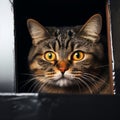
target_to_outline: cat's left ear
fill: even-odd
[[[48,39],[50,36],[48,32],[40,23],[33,19],[28,19],[27,22],[27,26],[30,34],[32,38],[32,42],[34,46],[35,44],[35,46],[42,40]]]
[[[100,14],[96,14],[94,15],[84,24],[79,33],[80,33],[80,36],[87,39],[91,40],[93,42],[97,42],[100,38],[100,34],[102,27],[102,18]]]

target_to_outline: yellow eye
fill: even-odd
[[[74,53],[72,57],[73,60],[75,61],[79,61],[83,59],[84,57],[84,53],[80,51],[78,51]]]
[[[46,52],[44,56],[46,60],[50,61],[54,61],[56,58],[56,57],[55,53],[54,53],[50,51],[48,52]]]

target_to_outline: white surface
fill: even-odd
[[[39,96],[39,93],[0,93],[0,96],[23,96],[21,97],[26,96],[26,97],[29,96]]]
[[[4,92],[9,91],[7,92],[12,92],[14,88],[14,65],[15,67],[14,62],[14,26],[13,13],[12,6],[9,0],[0,0],[0,91]]]

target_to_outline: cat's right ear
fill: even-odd
[[[35,46],[42,40],[48,39],[50,36],[48,32],[40,23],[33,19],[28,19],[27,21],[27,25],[28,29],[33,41],[32,42],[34,46],[35,44]]]

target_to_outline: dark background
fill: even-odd
[[[31,91],[33,88],[32,84],[35,84],[32,82],[28,82],[30,78],[31,77],[27,74],[29,73],[27,57],[31,46],[31,39],[29,34],[28,31],[26,23],[27,19],[32,18],[38,21],[44,26],[70,26],[81,25],[85,23],[91,16],[97,13],[99,13],[102,15],[103,19],[103,25],[102,34],[106,36],[106,16],[105,14],[106,0],[91,0],[93,1],[87,0],[40,0],[42,1],[36,0],[25,0],[24,2],[21,0],[14,0],[14,10],[15,30],[15,37],[16,57],[16,84],[17,84],[16,88],[17,92],[31,92]]]

